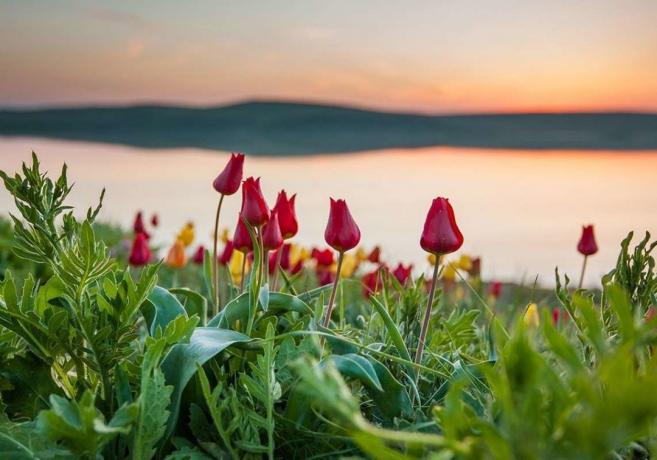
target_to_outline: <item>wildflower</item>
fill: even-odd
[[[379,268],[371,272],[367,273],[362,277],[361,281],[363,285],[363,293],[364,297],[368,298],[377,293],[380,284],[379,277],[380,279]]]
[[[523,317],[523,321],[525,326],[534,328],[539,326],[540,321],[537,304],[531,302],[527,307]]]
[[[233,248],[240,252],[245,254],[253,250],[253,243],[251,237],[247,228],[242,219],[238,217],[238,219],[235,231],[233,238]]]
[[[330,211],[325,233],[325,241],[339,253],[338,258],[336,274],[329,300],[327,311],[324,319],[323,326],[328,328],[331,315],[336,292],[340,277],[345,252],[357,246],[361,237],[360,231],[356,223],[350,213],[345,200],[335,200],[331,197],[330,202]]]
[[[298,223],[295,211],[295,202],[296,194],[292,195],[288,200],[285,190],[281,190],[278,195],[274,209],[277,213],[281,232],[283,239],[287,240],[295,236],[298,231]]]
[[[589,225],[587,226],[583,226],[582,230],[582,234],[577,247],[578,250],[582,255],[587,256],[592,255],[598,252],[598,247],[595,238],[594,234],[593,225]]]
[[[375,246],[368,256],[367,260],[372,263],[379,264],[380,262],[380,256],[381,250],[379,246]]]
[[[422,248],[428,252],[437,255],[442,255],[452,253],[458,250],[463,245],[463,237],[456,223],[453,209],[448,200],[444,198],[439,197],[434,199],[426,219],[420,242]]]
[[[214,189],[219,193],[223,195],[232,195],[236,193],[239,188],[243,175],[244,154],[235,154],[233,153],[223,170],[215,179],[212,184]]]
[[[136,214],[135,219],[133,225],[133,230],[135,234],[135,235],[140,234],[140,233],[145,235],[146,239],[150,239],[150,236],[146,230],[145,227],[143,220],[143,213],[140,211]]]
[[[283,235],[282,237],[277,211],[272,210],[269,220],[265,224],[262,231],[262,240],[265,251],[271,251],[276,250],[282,246],[283,242]]]
[[[204,257],[205,249],[203,245],[199,245],[194,254],[192,258],[193,263],[197,264],[198,265],[202,265],[204,261]]]
[[[243,182],[242,191],[242,205],[240,213],[241,218],[244,218],[251,226],[258,227],[264,224],[269,218],[269,210],[261,190],[260,183],[260,178],[256,179],[249,177]]]
[[[464,239],[456,223],[454,211],[446,198],[439,197],[434,199],[427,215],[420,241],[421,248],[437,257],[434,266],[432,282],[415,356],[415,364],[421,362],[432,309],[440,262],[440,256],[457,251],[463,244]]]
[[[334,262],[334,254],[332,250],[328,248],[323,250],[318,250],[320,249],[313,248],[312,253],[312,258],[316,260],[317,265],[323,267],[330,267]]]
[[[185,246],[184,242],[177,238],[173,245],[170,249],[164,262],[169,266],[173,268],[180,268],[184,267],[186,263]]]
[[[494,281],[489,284],[488,288],[488,292],[496,301],[501,295],[503,285],[500,281]]]
[[[412,271],[412,265],[408,265],[406,268],[402,263],[399,263],[396,268],[392,272],[393,275],[403,287],[410,276]]]
[[[133,266],[142,266],[147,264],[151,258],[151,253],[150,249],[148,245],[148,241],[147,236],[143,233],[136,233],[131,249],[129,257],[129,264]]]
[[[224,247],[223,251],[219,259],[219,263],[220,263],[225,266],[226,265],[230,262],[233,252],[234,249],[232,240],[227,240]]]
[[[176,239],[182,242],[185,248],[186,247],[190,246],[194,240],[195,236],[194,224],[191,221],[186,223],[179,233]]]

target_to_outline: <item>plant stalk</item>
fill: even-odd
[[[578,286],[578,289],[581,289],[582,287],[586,269],[588,257],[589,256],[585,255],[583,261],[580,278]]]
[[[244,281],[246,274],[246,265],[248,253],[241,253],[243,254],[243,258],[241,266],[240,290],[241,294],[244,290]]]
[[[436,263],[434,266],[434,271],[426,309],[417,348],[414,360],[416,364],[420,364],[422,359],[428,327],[430,322],[432,306],[433,304],[437,281],[440,263],[440,257],[437,257]],[[419,376],[419,371],[417,375]]]
[[[283,246],[281,246],[277,251],[277,253],[275,265],[273,278],[272,285],[272,291],[276,291],[277,290],[278,280],[278,273],[280,269],[280,265],[282,257],[282,252]]]
[[[213,249],[212,270],[214,298],[214,305],[213,316],[217,314],[219,310],[219,280],[217,251],[218,249],[218,237],[220,213],[223,201],[225,195],[221,193],[216,212],[214,230]]]
[[[323,322],[323,327],[328,328],[332,312],[338,284],[340,279],[340,274],[343,261],[343,257],[344,253],[340,251],[338,258],[336,275],[333,286],[330,296],[327,310],[325,318]]]

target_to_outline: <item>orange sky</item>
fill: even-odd
[[[152,102],[209,105],[256,98],[310,100],[398,110],[440,112],[630,110],[657,112],[657,2],[650,0],[623,2],[608,0],[568,2],[564,0],[538,1],[414,1],[400,2],[298,1],[257,3],[198,1],[192,7],[171,1],[100,2],[72,1],[46,9],[36,0],[1,3],[0,18],[0,106],[107,104]]]

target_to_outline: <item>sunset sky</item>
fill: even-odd
[[[286,99],[328,102],[386,109],[442,113],[452,112],[626,110],[657,111],[657,0],[432,1],[267,1],[263,2],[177,1],[66,1],[0,0],[0,107],[139,103],[152,102],[198,105],[222,104],[248,99]]]

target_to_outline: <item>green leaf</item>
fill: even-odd
[[[247,321],[249,310],[249,296],[247,291],[227,304],[225,308],[217,315],[208,322],[208,327],[212,327],[229,328],[239,319],[243,325]],[[268,300],[268,314],[282,314],[293,311],[302,314],[307,314],[312,315],[312,309],[304,302],[299,298],[286,293],[280,293],[270,292]]]
[[[250,337],[232,330],[219,329],[214,327],[200,327],[195,329],[188,343],[174,345],[163,360],[161,367],[164,374],[166,383],[174,387],[171,404],[169,420],[165,434],[165,439],[169,437],[175,428],[179,415],[182,394],[187,384],[197,371],[197,365],[201,365],[232,345],[243,344],[253,341]]]
[[[321,365],[325,365],[328,361],[332,362],[335,367],[343,376],[353,378],[360,381],[369,388],[379,391],[383,391],[382,387],[377,374],[373,366],[369,360],[357,354],[350,353],[343,355],[331,355],[327,361],[323,361]]]
[[[382,319],[386,328],[387,333],[400,356],[411,363],[411,357],[409,352],[396,324],[385,307],[375,296],[371,296],[370,299],[372,305]],[[410,375],[415,375],[416,371],[414,367],[409,365],[409,369]]]
[[[206,321],[207,315],[207,300],[200,294],[188,288],[170,288],[169,292],[184,299],[183,305],[189,317],[196,315],[201,319],[202,323]]]
[[[167,290],[159,286],[155,286],[142,306],[142,310],[151,336],[155,336],[158,326],[163,331],[170,322],[180,315],[187,317],[187,313],[176,297]]]

